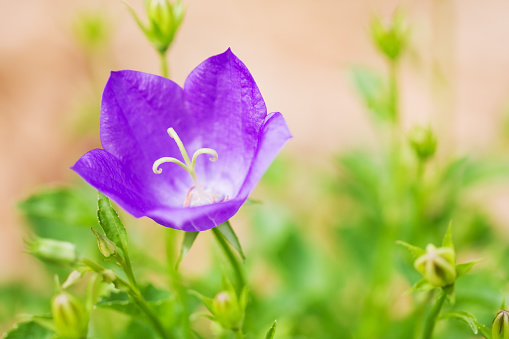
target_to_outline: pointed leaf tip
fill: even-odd
[[[396,244],[403,246],[415,257],[413,258],[417,258],[425,254],[426,253],[425,250],[402,241],[396,241]]]
[[[265,337],[265,339],[273,339],[275,335],[277,326],[277,321],[276,319],[267,333]]]
[[[185,232],[182,244],[180,251],[179,257],[176,264],[176,268],[177,270],[180,264],[191,248],[195,241],[199,233],[200,232]]]
[[[448,228],[443,238],[442,244],[442,248],[443,247],[451,248],[453,251],[454,249],[454,248],[452,240],[452,219],[449,224]]]
[[[227,221],[217,226],[217,228],[230,245],[232,245],[240,255],[244,263],[246,259],[246,258],[244,254],[240,243],[238,238],[233,229],[229,221]]]

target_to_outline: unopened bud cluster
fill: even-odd
[[[430,128],[418,127],[414,127],[410,132],[408,138],[410,144],[416,155],[421,161],[425,161],[432,157],[435,153],[437,145],[437,140],[433,132]]]
[[[496,316],[493,322],[492,327],[492,339],[509,339],[509,312],[506,310],[501,310]]]
[[[385,22],[379,17],[374,18],[370,26],[372,38],[377,48],[385,57],[394,62],[398,61],[407,45],[409,32],[405,24],[402,14],[398,12],[393,15],[391,22]]]
[[[77,298],[66,292],[62,291],[53,298],[52,303],[52,313],[55,326],[61,338],[68,339],[83,339],[87,337],[88,321],[88,315],[82,303]]]
[[[456,275],[455,254],[453,248],[445,247],[436,248],[434,245],[430,244],[426,247],[426,253],[421,256],[415,261],[414,266],[424,277],[431,284],[436,287],[443,287],[454,283],[456,279]]]

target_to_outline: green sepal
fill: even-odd
[[[508,309],[506,307],[506,298],[504,297],[500,306],[500,310],[504,310]]]
[[[185,232],[179,256],[176,264],[176,268],[177,270],[181,262],[186,255],[189,251],[194,243],[199,233],[200,232]]]
[[[234,231],[229,221],[227,221],[217,226],[217,228],[229,244],[233,246],[240,255],[244,263],[245,261],[245,256],[243,252],[242,248],[237,236]]]
[[[260,205],[263,203],[260,201],[247,198],[243,205],[244,206]]]
[[[470,327],[474,334],[478,334],[479,328],[477,325],[477,320],[475,316],[470,313],[462,311],[455,311],[457,312],[452,312],[441,315],[440,319],[455,318],[463,321]]]
[[[265,339],[273,339],[275,335],[277,326],[277,320],[275,320],[271,327],[266,334]]]
[[[98,191],[98,210],[97,214],[99,223],[101,227],[105,233],[107,238],[112,241],[115,245],[122,249],[125,255],[127,252],[127,244],[128,242],[127,233],[117,213],[111,205],[110,200],[105,195]]]
[[[408,290],[404,293],[405,295],[410,293],[419,292],[429,291],[434,289],[437,288],[437,287],[431,284],[424,278],[423,278],[417,282]]]
[[[198,292],[194,290],[189,290],[188,293],[198,298],[211,313],[213,313],[213,299],[205,296]]]
[[[446,247],[452,249],[454,252],[454,246],[452,240],[452,220],[449,224],[448,228],[443,238],[442,245],[442,247]]]
[[[396,244],[403,246],[411,253],[414,258],[417,258],[425,254],[426,252],[425,250],[402,241],[396,241]]]
[[[459,264],[456,265],[456,269],[457,279],[459,278],[468,272],[472,269],[474,265],[478,264],[481,261],[473,261],[471,262]]]

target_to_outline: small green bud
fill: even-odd
[[[426,253],[417,258],[414,264],[415,269],[420,272],[429,283],[437,287],[443,287],[451,284],[455,282],[456,278],[455,251],[451,248],[445,247],[436,248],[434,245],[430,244],[426,248]]]
[[[395,62],[398,61],[408,42],[409,31],[405,24],[403,16],[401,12],[397,11],[393,16],[391,21],[387,23],[385,22],[378,16],[373,19],[370,26],[371,34],[373,41],[380,52],[387,58]]]
[[[98,247],[101,253],[107,258],[111,256],[116,254],[116,247],[115,243],[114,243],[105,236],[99,233],[93,228],[91,228],[92,231],[97,239]]]
[[[509,339],[509,312],[506,310],[501,310],[496,316],[493,322],[492,327],[492,339]]]
[[[410,144],[412,148],[417,156],[421,161],[425,161],[432,157],[435,153],[437,145],[437,140],[431,128],[415,127],[410,132],[408,138]]]
[[[148,19],[148,25],[144,25],[133,10],[130,9],[133,16],[140,27],[150,42],[156,49],[159,53],[163,54],[167,51],[174,39],[175,35],[179,28],[184,18],[185,12],[180,0],[178,0],[174,3],[167,0],[146,0],[145,3],[146,12]]]
[[[110,269],[105,269],[107,270],[103,270],[101,273],[102,278],[105,283],[111,283],[115,281],[116,277],[115,272]]]
[[[61,292],[55,296],[52,301],[52,313],[55,325],[60,336],[66,339],[79,339],[86,338],[88,327],[88,315],[82,303],[75,297],[65,292]]]
[[[67,242],[44,238],[34,238],[26,241],[27,251],[39,259],[46,262],[52,263],[57,265],[66,266],[74,264],[79,257],[74,244]]]
[[[239,303],[235,294],[228,291],[222,291],[216,295],[212,302],[212,310],[216,320],[222,327],[226,329],[237,330],[241,328],[243,323],[244,315],[244,310],[240,307]]]

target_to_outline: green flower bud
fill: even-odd
[[[226,329],[237,330],[241,328],[243,323],[244,315],[244,310],[240,306],[237,298],[234,293],[227,291],[222,291],[216,295],[212,302],[212,310],[216,320],[222,327]]]
[[[103,270],[101,273],[102,278],[105,283],[111,283],[115,281],[116,277],[116,276],[113,270],[109,269],[105,269],[107,270]]]
[[[88,321],[88,315],[84,307],[80,301],[71,295],[65,292],[61,292],[55,296],[52,301],[52,313],[55,326],[60,336],[66,339],[83,339],[87,337]]]
[[[391,22],[386,23],[378,16],[373,19],[370,26],[371,34],[373,40],[377,48],[384,56],[393,61],[398,61],[408,42],[409,31],[405,24],[403,16],[400,12],[396,12],[393,16]]]
[[[159,53],[164,54],[170,46],[173,41],[174,37],[180,26],[183,20],[185,12],[181,3],[180,0],[177,0],[174,4],[167,0],[146,0],[145,3],[146,11],[148,19],[148,25],[144,25],[132,9],[131,12],[139,26],[149,40]]]
[[[436,248],[434,245],[430,244],[426,248],[426,253],[421,256],[415,261],[414,266],[424,277],[431,284],[437,287],[443,287],[451,284],[455,282],[456,278],[455,251],[451,248],[445,247]]]
[[[410,132],[408,138],[409,142],[411,146],[418,158],[422,161],[426,161],[433,156],[436,150],[437,145],[437,141],[435,136],[433,132],[430,128],[418,127],[414,127]]]
[[[93,228],[91,228],[91,229],[96,237],[98,245],[98,247],[101,253],[107,258],[111,256],[112,255],[116,254],[116,247],[115,243],[114,243],[105,236],[99,233]]]
[[[68,242],[53,240],[55,239],[37,238],[34,239],[28,240],[26,242],[28,252],[43,261],[63,266],[73,265],[79,257],[74,244]]]
[[[493,322],[492,327],[492,339],[509,339],[509,312],[505,310],[501,310],[496,316]]]

